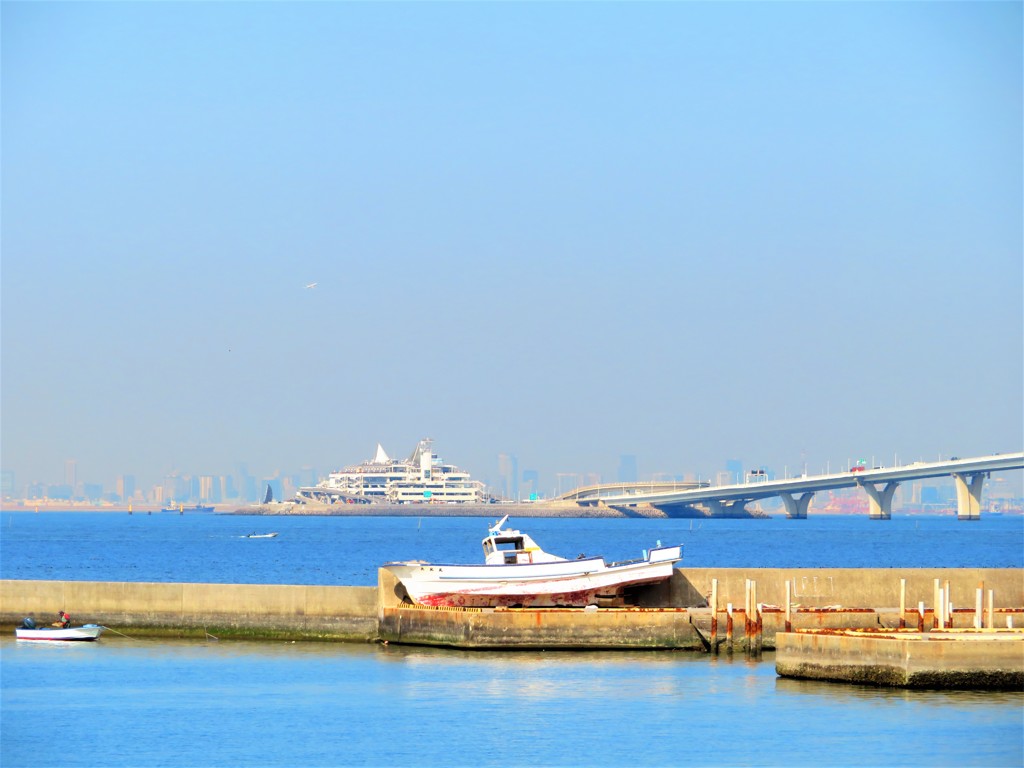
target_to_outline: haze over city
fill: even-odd
[[[70,458],[79,477],[111,487],[122,473],[146,487],[171,474],[232,474],[242,462],[256,478],[313,467],[321,473],[370,458],[378,442],[398,457],[429,436],[442,457],[494,483],[501,453],[540,473],[546,491],[560,472],[615,479],[622,455],[635,456],[639,476],[714,475],[735,459],[752,466],[822,471],[863,457],[881,463],[1019,451],[1024,443],[1024,144],[1022,6],[1018,3],[513,4],[483,3],[2,3],[1,459],[17,485],[62,481]]]

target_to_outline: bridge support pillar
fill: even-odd
[[[891,513],[892,499],[895,492],[899,485],[898,482],[893,481],[886,484],[880,492],[874,483],[863,483],[863,488],[867,492],[869,499],[869,518],[873,519],[886,520],[891,519]]]
[[[710,512],[710,516],[714,518],[747,517],[749,513],[745,506],[748,500],[744,499],[737,500],[708,500],[706,503]]]
[[[779,494],[783,501],[786,509],[787,518],[792,519],[806,519],[809,505],[815,494],[813,491],[807,492],[795,499],[791,493],[781,493]]]
[[[980,506],[983,482],[988,473],[980,473],[968,475],[953,473],[956,488],[957,502],[957,516],[959,520],[980,520]]]

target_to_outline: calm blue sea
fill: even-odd
[[[386,561],[418,559],[442,562],[479,562],[482,558],[480,543],[492,519],[432,517],[283,517],[66,512],[5,512],[0,515],[0,578],[15,579],[343,585],[376,585],[378,567]],[[544,549],[566,557],[601,554],[613,560],[637,557],[656,542],[684,544],[684,567],[1024,567],[1024,516],[984,516],[980,521],[960,522],[953,516],[899,516],[887,521],[873,521],[864,516],[812,516],[807,519],[693,520],[518,518],[510,523],[530,533]],[[275,539],[248,539],[246,533],[278,531]]]
[[[0,765],[57,764],[68,766],[622,766],[1021,766],[1024,762],[1024,693],[901,691],[777,679],[770,653],[760,661],[680,652],[488,653],[369,645],[132,640],[108,632],[99,643],[39,645],[0,638]],[[487,520],[459,518],[300,518],[4,512],[0,517],[0,574],[3,578],[373,585],[379,564],[392,559],[478,560]],[[685,564],[693,566],[1024,567],[1024,519],[1000,516],[963,524],[952,517],[902,518],[876,523],[863,518],[813,517],[807,520],[697,521],[514,519],[551,552],[629,557],[657,541],[685,543]],[[277,539],[245,539],[245,533],[278,530]]]

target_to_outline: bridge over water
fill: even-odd
[[[663,483],[621,483],[597,485],[578,488],[559,498],[584,505],[635,506],[643,504],[700,506],[707,508],[713,516],[730,516],[744,511],[745,505],[758,499],[781,497],[789,518],[805,518],[815,493],[826,490],[856,487],[863,488],[869,499],[869,516],[873,519],[890,519],[893,495],[901,482],[948,476],[953,478],[956,488],[958,518],[964,520],[979,519],[983,482],[993,472],[1024,469],[1023,452],[933,462],[919,462],[895,467],[855,468],[847,472],[771,480],[765,475],[748,476],[749,482],[716,486],[685,483],[669,488]]]

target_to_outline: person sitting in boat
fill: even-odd
[[[61,610],[59,614],[59,620],[51,625],[55,627],[66,628],[70,627],[71,623],[71,617],[65,611]]]

